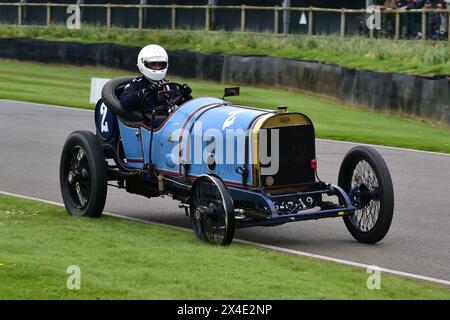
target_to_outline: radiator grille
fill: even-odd
[[[304,125],[300,126],[296,126],[268,129],[268,138],[272,135],[272,130],[279,130],[279,169],[277,173],[273,175],[268,180],[266,175],[261,175],[261,182],[264,187],[273,187],[311,183],[315,181],[315,173],[311,166],[311,160],[315,158],[315,146],[314,127],[311,125]],[[272,156],[271,138],[267,139],[268,147],[268,153]],[[267,185],[267,180],[273,181],[273,185]],[[265,167],[263,164],[261,168]]]

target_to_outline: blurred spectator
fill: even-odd
[[[408,39],[413,37],[418,33],[415,30],[419,17],[414,12],[409,14],[401,14],[401,33],[403,37]],[[413,0],[396,0],[396,8],[402,12],[413,9],[417,9],[418,5],[418,2]],[[404,30],[406,32],[403,32],[403,28]]]
[[[440,39],[441,29],[440,30],[441,24],[441,15],[442,14],[433,12],[427,14],[427,23],[426,21],[427,29],[427,37],[430,39],[434,40],[438,40]],[[434,9],[437,7],[434,7],[432,2],[430,0],[426,0],[424,8],[427,9]]]
[[[389,37],[393,37],[395,33],[395,14],[388,12],[394,9],[404,12],[411,10],[430,9],[447,9],[450,0],[384,0],[383,4],[379,7],[384,11],[383,18],[383,30],[381,34]],[[427,26],[427,37],[434,40],[447,39],[449,26],[448,23],[448,14],[445,12],[431,12],[427,14],[426,28]],[[422,20],[422,12],[411,12],[409,13],[402,13],[400,16],[400,33],[401,37],[406,39],[417,38],[421,38]]]
[[[439,13],[440,17],[440,21],[439,30],[441,38],[442,36],[446,37],[447,36],[448,28],[447,23],[448,19],[447,18],[447,14],[443,13]],[[436,9],[443,10],[447,8],[445,1],[439,1],[436,5]]]
[[[386,0],[381,7],[381,10],[388,12],[388,13],[383,14],[383,26],[384,33],[383,31],[384,36],[393,37],[395,33],[395,16],[393,13],[389,13],[391,10],[397,8],[397,0]]]
[[[422,21],[421,13],[411,13],[407,15],[408,17],[406,25],[406,38],[417,38],[421,29],[421,19]],[[422,9],[424,6],[424,1],[422,0],[412,0],[407,3],[406,10],[413,10]]]
[[[396,2],[396,8],[402,11],[405,11],[406,9],[406,1],[398,0]]]
[[[386,0],[383,5],[383,8],[389,10],[390,10],[396,7],[396,4],[397,0]]]

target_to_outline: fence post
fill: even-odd
[[[241,18],[240,27],[240,31],[243,32],[245,31],[246,17],[245,5],[241,5]]]
[[[20,27],[22,24],[22,3],[20,2],[21,3],[17,3],[18,7],[17,16],[17,23]]]
[[[279,32],[279,9],[277,5],[274,10],[274,34],[276,34],[276,36]]]
[[[395,19],[395,40],[399,40],[400,38],[400,12],[397,10],[395,14],[396,14]]]
[[[46,23],[47,27],[49,27],[51,22],[51,8],[50,3],[47,2],[46,9]]]
[[[372,39],[374,38],[374,28],[373,27],[369,29],[369,38]]]
[[[211,22],[210,15],[210,7],[211,6],[207,5],[205,7],[205,31],[210,31],[210,20]]]
[[[283,11],[283,34],[288,34],[290,30],[291,13],[288,9],[287,11],[286,9],[291,7],[291,0],[284,0],[282,1]]]
[[[346,12],[344,8],[343,7],[341,14],[341,18],[340,33],[341,37],[345,37],[346,21]]]
[[[111,28],[111,5],[109,2],[107,5],[107,11],[106,24],[107,28]]]
[[[176,29],[176,8],[175,4],[172,4],[171,13],[171,29],[174,30]]]
[[[143,29],[143,8],[142,3],[140,3],[139,7],[138,11],[139,9],[139,20],[138,27],[139,29]]]
[[[309,7],[308,29],[308,35],[312,35],[313,33],[313,8],[311,7]]]
[[[427,15],[425,9],[422,9],[422,38],[423,40],[427,40],[427,36],[426,31],[427,33],[427,27],[426,23]]]

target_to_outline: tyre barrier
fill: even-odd
[[[431,77],[409,75],[407,74],[350,69],[338,65],[263,56],[241,56],[221,54],[206,54],[184,51],[173,51],[168,53],[170,58],[170,75],[193,79],[213,81],[243,85],[276,88],[288,88],[326,97],[347,105],[369,108],[376,110],[404,114],[450,125],[450,77],[444,75]],[[119,45],[108,43],[83,43],[63,41],[52,41],[22,38],[2,38],[0,42],[0,57],[4,58],[51,63],[98,66],[121,69],[136,72],[136,58],[140,48],[132,46]]]

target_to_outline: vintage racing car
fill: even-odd
[[[139,111],[127,111],[121,107],[118,97],[132,76],[109,81],[103,89],[101,100],[97,103],[95,113],[96,134],[86,131],[74,131],[66,140],[60,160],[60,185],[65,207],[70,215],[100,217],[104,208],[109,183],[128,192],[148,197],[167,195],[180,202],[180,206],[190,218],[197,238],[208,243],[226,245],[232,242],[235,229],[256,226],[275,226],[290,222],[326,218],[343,217],[346,226],[355,239],[365,243],[375,243],[381,240],[389,230],[393,215],[394,195],[390,174],[385,162],[374,148],[359,145],[348,152],[341,164],[337,186],[320,180],[317,171],[314,125],[305,114],[289,112],[284,106],[275,111],[237,105],[224,99],[239,93],[239,88],[226,88],[224,98],[201,97],[179,105],[181,97],[178,90],[160,90],[158,99],[163,102],[157,109],[169,110],[169,114],[158,127],[151,127],[157,116],[155,110],[145,110],[143,102]]]

